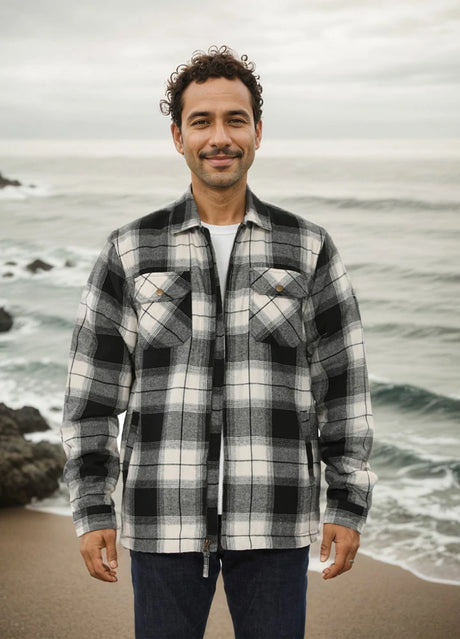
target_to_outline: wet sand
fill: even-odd
[[[134,637],[129,552],[119,547],[118,584],[103,583],[89,577],[79,553],[79,544],[70,518],[20,508],[0,510],[0,638],[5,639],[113,639]],[[323,581],[319,573],[309,572],[306,637],[310,639],[449,639],[459,636],[460,618],[460,587],[430,583],[422,580],[401,569],[359,555],[352,572],[330,581]],[[233,628],[227,606],[221,576],[219,578],[204,639],[234,639]]]

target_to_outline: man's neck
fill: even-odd
[[[192,185],[193,195],[201,220],[207,223],[215,225],[227,225],[236,224],[242,222],[245,213],[246,193],[246,184],[240,184],[227,188],[214,188],[204,187],[200,184],[195,184],[192,179]]]

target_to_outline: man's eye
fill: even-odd
[[[245,121],[243,119],[239,118],[232,118],[230,121],[231,124],[241,125],[245,124]]]
[[[196,120],[192,122],[192,126],[205,126],[208,122],[208,121],[204,119],[199,119],[201,120]]]

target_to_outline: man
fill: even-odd
[[[116,582],[116,522],[111,495],[118,478],[117,415],[126,410],[120,456],[123,484],[121,542],[131,550],[136,637],[202,637],[221,566],[236,638],[304,637],[309,545],[318,537],[320,462],[324,460],[329,484],[321,553],[326,561],[335,542],[335,561],[322,572],[326,580],[352,569],[375,478],[367,464],[372,438],[371,413],[360,317],[350,282],[331,239],[323,229],[299,217],[261,201],[247,188],[247,174],[262,140],[261,89],[253,65],[224,47],[195,54],[190,63],[171,74],[162,111],[172,116],[172,141],[191,169],[191,188],[175,203],[113,232],[89,277],[74,333],[62,436],[68,460],[65,469],[82,555],[92,576],[107,582]]]

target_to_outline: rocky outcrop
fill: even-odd
[[[50,428],[37,410],[31,407],[14,410],[0,403],[0,507],[19,505],[24,505],[28,503],[34,498],[42,499],[54,493],[58,487],[58,481],[62,474],[65,461],[64,453],[60,445],[43,441],[38,443],[27,442],[22,433]]]
[[[3,273],[2,272],[2,277],[5,278],[7,278],[14,277],[14,273],[11,271],[7,271]],[[5,262],[5,265],[8,266],[15,266],[18,264],[14,261],[10,261],[12,260]],[[3,310],[4,309],[0,309],[0,316],[1,314],[1,310]],[[0,330],[1,332],[1,327]]]
[[[5,278],[12,278],[20,275],[19,269],[24,269],[33,275],[43,272],[51,271],[56,268],[75,268],[76,262],[71,259],[67,259],[59,265],[51,264],[40,258],[37,258],[25,264],[18,264],[17,262],[12,260],[4,262],[4,266],[13,267],[11,266],[18,267],[17,269],[9,269],[2,272],[0,271],[0,277]]]
[[[33,273],[35,273],[40,270],[47,271],[51,270],[53,267],[52,265],[40,259],[37,259],[27,265],[26,269]]]
[[[21,182],[17,180],[11,180],[5,177],[0,173],[0,188],[4,188],[7,186],[22,186]]]
[[[16,187],[25,186],[24,184],[17,180],[12,180],[8,178],[7,178],[0,173],[0,189],[5,187],[12,186]],[[31,184],[30,184],[26,186],[28,186],[35,189],[35,185]]]
[[[3,403],[0,403],[0,418],[4,416],[8,417],[15,422],[20,433],[23,434],[35,432],[42,432],[50,430],[50,427],[37,409],[30,406],[25,406],[19,409],[11,409]]]
[[[0,333],[9,331],[13,325],[13,319],[11,315],[2,307],[0,309]]]

